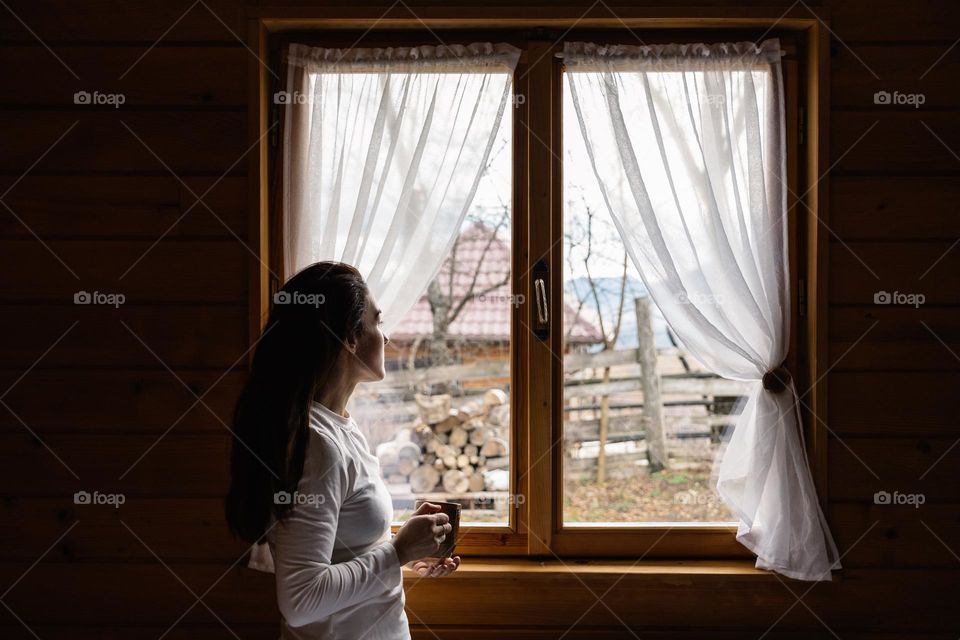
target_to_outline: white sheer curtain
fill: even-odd
[[[800,432],[796,389],[782,365],[788,351],[790,310],[786,210],[784,112],[779,40],[770,39],[760,43],[606,46],[589,43],[565,43],[564,51],[567,85],[582,135],[603,199],[651,296],[674,331],[694,356],[720,376],[755,383],[714,471],[720,496],[739,519],[737,539],[757,555],[757,566],[803,580],[831,580],[830,570],[840,568],[838,553],[818,502]]]
[[[284,253],[286,278],[315,261],[338,260],[355,265],[364,276],[382,311],[387,334],[416,302],[442,264],[472,201],[512,91],[512,76],[521,51],[507,44],[476,43],[468,45],[430,46],[366,49],[326,49],[294,44],[289,48],[283,150]]]

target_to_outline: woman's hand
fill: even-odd
[[[401,564],[406,564],[411,561],[429,557],[438,551],[447,534],[453,530],[447,515],[441,512],[441,506],[424,501],[411,518],[400,528],[392,540]]]
[[[408,567],[422,577],[444,577],[457,570],[461,563],[459,555],[452,558],[432,558],[417,560],[408,564]]]

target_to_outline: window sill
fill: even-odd
[[[491,579],[504,580],[534,578],[556,579],[568,576],[583,579],[587,577],[601,579],[611,576],[630,576],[632,580],[647,582],[670,582],[685,581],[697,577],[722,581],[767,579],[775,582],[779,578],[770,572],[755,568],[753,560],[644,560],[638,562],[634,560],[587,559],[543,560],[516,558],[472,557],[463,558],[459,569],[444,580],[478,580]],[[404,577],[411,582],[415,582],[421,577],[413,571],[404,567]]]

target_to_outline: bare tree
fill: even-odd
[[[506,205],[502,205],[499,219],[492,228],[478,220],[473,223],[479,226],[474,227],[481,236],[486,235],[480,255],[476,261],[459,260],[460,251],[464,242],[476,240],[459,235],[454,242],[449,256],[437,277],[432,280],[427,291],[427,300],[432,313],[433,331],[428,344],[431,366],[445,366],[453,363],[449,333],[450,327],[469,303],[509,284],[511,280],[509,264],[500,278],[489,282],[480,282],[480,276],[491,247],[498,243],[501,230],[508,225],[510,209]],[[449,389],[448,383],[440,383],[434,387],[434,391],[442,393]],[[456,284],[465,281],[467,285],[462,291]]]
[[[506,265],[501,277],[492,281],[481,276],[497,273],[485,264],[489,251],[501,242],[501,232],[509,229],[511,207],[498,197],[500,203],[496,208],[488,211],[482,210],[466,217],[464,228],[473,228],[479,236],[483,245],[480,255],[475,261],[461,259],[461,252],[466,241],[475,242],[477,237],[465,238],[462,232],[457,235],[449,254],[437,275],[429,284],[426,295],[432,318],[432,333],[426,341],[431,366],[443,366],[453,364],[455,359],[454,350],[450,337],[450,328],[470,302],[508,285],[511,280],[510,264]],[[509,147],[509,139],[503,139],[496,151],[492,152],[481,172],[482,176],[488,175],[498,156]],[[436,393],[444,393],[450,390],[450,383],[436,383],[431,390]],[[463,282],[467,282],[465,289],[457,284]],[[411,362],[415,361],[415,351],[410,357]]]

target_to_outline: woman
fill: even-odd
[[[343,263],[321,262],[301,270],[282,287],[256,348],[250,374],[235,410],[230,489],[226,499],[226,518],[233,533],[249,543],[267,540],[274,562],[283,638],[409,639],[401,567],[405,563],[422,576],[446,576],[459,567],[460,558],[430,559],[452,527],[438,505],[425,503],[391,539],[392,501],[380,475],[379,462],[345,407],[357,383],[384,378],[384,346],[387,341],[380,328],[380,314],[358,270]]]

